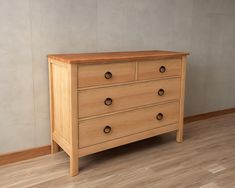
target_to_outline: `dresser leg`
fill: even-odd
[[[70,158],[70,176],[76,176],[78,174],[79,170],[79,160],[77,156],[75,155],[71,155]]]
[[[177,130],[176,135],[176,141],[180,143],[183,142],[183,131],[184,130],[181,129]]]
[[[59,150],[59,146],[56,142],[52,140],[51,143],[51,154],[57,153]]]

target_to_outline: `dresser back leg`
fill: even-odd
[[[57,153],[59,150],[59,146],[55,141],[51,140],[51,154]]]

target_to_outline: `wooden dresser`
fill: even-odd
[[[51,136],[52,153],[58,152],[60,146],[70,157],[70,176],[78,175],[79,163],[79,158],[94,153],[111,148],[172,131],[176,131],[176,139],[178,143],[183,141],[184,90],[185,84],[185,75],[186,59],[187,53],[163,51],[138,51],[134,52],[89,53],[77,54],[61,54],[48,56],[49,68],[50,96]]]

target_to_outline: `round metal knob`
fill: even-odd
[[[164,89],[159,89],[158,91],[158,95],[161,96],[163,96],[165,92]]]
[[[162,73],[166,72],[166,67],[164,66],[162,66],[159,68],[159,72]]]
[[[104,102],[104,103],[106,106],[110,106],[111,105],[113,100],[110,98],[106,98]]]
[[[162,113],[158,113],[156,117],[157,120],[162,120],[164,116],[163,115]]]
[[[104,133],[107,134],[111,132],[112,128],[109,126],[105,126],[105,128],[103,130]]]
[[[106,79],[111,79],[112,77],[112,73],[108,71],[108,72],[105,73],[104,76]]]

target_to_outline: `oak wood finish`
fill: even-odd
[[[78,148],[79,144],[78,133],[79,135],[78,124],[78,115],[77,88],[78,85],[77,80],[78,75],[77,69],[77,65],[75,64],[70,64],[69,67],[70,82],[69,83],[71,95],[69,103],[70,105],[70,116],[71,126],[70,135],[71,135],[70,139],[71,144],[70,145],[70,175],[73,176],[77,175],[79,170],[78,165],[79,167],[79,159],[78,161],[79,156],[79,152],[77,148]]]
[[[215,111],[209,112],[201,114],[199,114],[191,116],[185,117],[184,120],[185,123],[189,123],[193,122],[207,119],[219,116],[222,116],[228,114],[235,113],[235,108],[228,108],[230,109],[226,109]]]
[[[135,110],[128,112],[120,113],[112,115],[93,119],[79,122],[79,138],[80,142],[79,144],[79,148],[83,148],[92,145],[99,144],[99,143],[115,139],[134,134],[159,127],[175,123],[178,123],[179,111],[178,107],[180,103],[176,102],[165,104],[150,107],[146,107],[141,109]],[[104,128],[109,125],[111,129],[110,133],[104,133]],[[160,121],[156,117],[159,113],[163,113],[163,117]]]
[[[182,143],[183,137],[183,119],[185,68],[186,57],[187,53],[159,51],[143,51],[139,52],[119,52],[87,54],[70,54],[52,55],[48,57],[50,76],[49,80],[50,84],[51,130],[52,154],[58,151],[59,145],[70,157],[70,175],[73,176],[78,173],[78,159],[83,156],[114,147],[150,137],[168,132],[177,131],[177,141]]]
[[[50,153],[51,151],[51,146],[49,145],[47,146],[41,146],[43,147],[29,149],[15,152],[3,154],[0,155],[0,165],[3,165],[16,162],[34,158],[35,157],[46,155]],[[228,109],[220,110],[192,116],[185,117],[184,119],[184,123],[190,123],[195,122],[196,125],[198,123],[195,121],[200,121],[212,118],[215,118],[219,116],[223,116],[227,114],[230,114],[235,113],[235,108],[230,108]],[[82,150],[80,150],[79,156],[81,157],[90,154],[88,151]],[[141,134],[145,135],[137,139],[132,138],[133,142],[139,140],[146,137],[145,134],[147,133],[143,132]],[[106,148],[99,148],[101,149],[96,151],[101,151],[107,149],[108,147],[109,146],[106,147],[103,145],[101,146]],[[125,144],[124,142],[117,144],[117,146]],[[93,151],[98,148],[97,144],[94,149],[90,150]],[[114,145],[113,141],[110,145]],[[156,135],[154,132],[152,135]],[[114,140],[115,142],[118,140]],[[136,136],[136,133],[135,135],[132,136]],[[170,131],[165,131],[168,132]]]
[[[93,89],[85,90],[79,92],[79,118],[114,112],[114,111],[118,111],[130,108],[135,107],[156,103],[178,99],[180,98],[180,78],[174,78],[172,79],[168,79],[155,81],[151,81],[140,83],[136,83],[125,85],[121,85],[113,87],[109,87]],[[111,98],[113,103],[109,105],[105,105],[104,102],[107,98]],[[157,93],[163,90],[163,93]]]
[[[175,131],[178,129],[178,124],[172,124],[168,125],[151,129],[145,131],[119,138],[111,140],[106,142],[93,145],[89,147],[79,148],[80,156],[84,156],[98,152],[102,151],[119,146],[134,142],[148,138],[170,132]]]
[[[189,55],[189,53],[181,52],[176,52],[164,51],[154,50],[152,51],[140,51],[120,52],[112,52],[94,53],[90,53],[70,54],[62,54],[48,55],[48,58],[52,60],[51,61],[67,63],[75,63],[84,64],[93,63],[98,64],[96,63],[101,63],[101,64],[110,62],[133,61],[151,60],[162,59],[176,58],[180,58],[183,56]]]
[[[78,173],[78,149],[77,151],[78,145],[78,132],[77,97],[77,64],[65,64],[51,63],[49,60],[49,67],[50,75],[49,73],[50,91],[50,99],[51,127],[52,137],[51,135],[52,145],[52,153],[56,153],[58,150],[58,144],[70,157],[70,175],[73,176]]]
[[[52,87],[53,89],[52,76],[52,64],[50,63],[48,63],[49,77],[49,89],[50,105],[50,126],[51,124],[50,128],[51,132],[52,133],[54,129],[54,121],[53,123],[54,118],[52,118],[52,117],[54,113],[53,108],[54,110],[53,97],[53,91]],[[51,153],[53,154],[59,151],[59,146],[54,140],[52,136],[51,137]]]
[[[52,149],[51,150],[51,145],[46,145],[48,146],[43,146],[38,148],[34,148],[10,153],[2,154],[0,156],[0,166],[3,165],[16,162],[34,158],[40,156],[46,155],[50,153]],[[195,121],[199,121],[206,120],[212,118],[220,118],[217,116],[223,116],[229,114],[235,113],[235,108],[229,108],[231,109],[226,109],[215,111],[210,112],[202,114],[195,115],[193,116],[189,116],[184,118],[184,123],[186,123],[186,125],[192,125],[189,123],[195,122],[196,125],[198,123]],[[84,150],[80,150],[79,156],[81,157],[89,154],[88,152]],[[142,138],[142,137],[138,138],[140,139],[131,139],[134,141],[132,142],[143,139]],[[121,143],[116,145],[117,146],[122,145],[127,143],[122,142]],[[93,151],[98,148],[97,144],[94,149],[91,151]],[[99,151],[105,150],[105,148],[101,148]],[[142,132],[141,134],[146,134],[146,132]],[[113,141],[110,145],[114,145]],[[105,147],[103,144],[102,147]],[[147,136],[143,136],[144,138]],[[136,133],[135,135],[132,136],[136,136]],[[177,129],[176,127],[175,131]],[[168,132],[170,131],[165,131]],[[155,135],[157,134],[152,134]]]
[[[43,147],[29,149],[15,152],[3,154],[0,155],[0,165],[1,165],[18,162],[18,161],[22,161],[27,159],[31,159],[35,157],[46,155],[50,153],[51,151],[51,146],[49,145],[47,146],[41,146]],[[184,123],[190,123],[198,121],[206,120],[207,119],[214,118],[228,114],[235,113],[235,108],[230,108],[228,109],[220,110],[192,116],[185,117],[184,119]],[[88,155],[88,153],[84,154],[84,150],[80,150],[79,156],[81,157],[85,155]],[[142,138],[141,136],[141,138],[136,140],[132,139],[133,140],[135,141],[143,139]],[[105,150],[105,148],[101,148],[99,151]],[[122,145],[125,143],[120,143],[122,144],[118,144],[118,145]],[[151,135],[155,135],[157,134],[153,134]],[[143,136],[144,138],[147,136]],[[91,151],[94,151],[95,147],[94,149]],[[143,131],[141,134],[144,133]],[[113,142],[112,144],[109,145],[113,145]],[[97,144],[96,147],[97,149]]]
[[[235,113],[233,113],[185,124],[185,141],[180,144],[174,143],[175,133],[171,133],[162,135],[123,146],[97,153],[80,159],[81,170],[79,176],[71,178],[68,174],[69,158],[64,152],[60,152],[53,155],[48,155],[8,165],[0,166],[0,187],[4,188],[8,187],[15,188],[69,188],[73,187],[86,188],[91,188],[95,187],[100,188],[110,187],[117,188],[128,188],[132,187],[139,188],[173,188],[218,188],[231,188],[235,187],[235,149],[234,145],[235,135]]]
[[[160,60],[144,61],[139,63],[138,76],[139,74],[138,79],[141,80],[157,79],[162,78],[176,76],[180,76],[181,74],[181,59],[163,59],[165,60]],[[161,72],[161,69],[162,67],[164,72]]]
[[[52,98],[53,104],[53,113],[52,117],[53,127],[52,133],[54,133],[61,139],[64,144],[60,146],[63,148],[65,144],[66,145],[70,145],[71,143],[71,135],[70,133],[72,128],[71,119],[71,102],[70,104],[71,99],[70,74],[70,66],[72,65],[66,64],[52,64],[51,68],[52,74],[51,78],[52,86],[53,100]]]
[[[115,63],[117,64],[111,63],[107,64],[89,65],[85,65],[79,66],[78,71],[78,81],[79,87],[85,87],[99,85],[111,84],[124,82],[133,81],[135,80],[135,63],[133,62],[131,63]],[[109,78],[105,78],[105,73],[110,73],[111,77]]]
[[[51,146],[49,145],[50,146],[45,146],[29,149],[21,151],[9,153],[3,154],[0,155],[0,165],[3,165],[11,163],[16,162],[33,158],[49,154],[51,150]]]
[[[185,85],[186,69],[186,57],[184,57],[186,56],[182,57],[182,61],[181,78],[181,83],[180,88],[181,92],[180,99],[180,106],[179,123],[179,130],[178,128],[177,133],[176,138],[177,142],[183,142],[183,133],[184,117],[184,106],[185,90]]]

